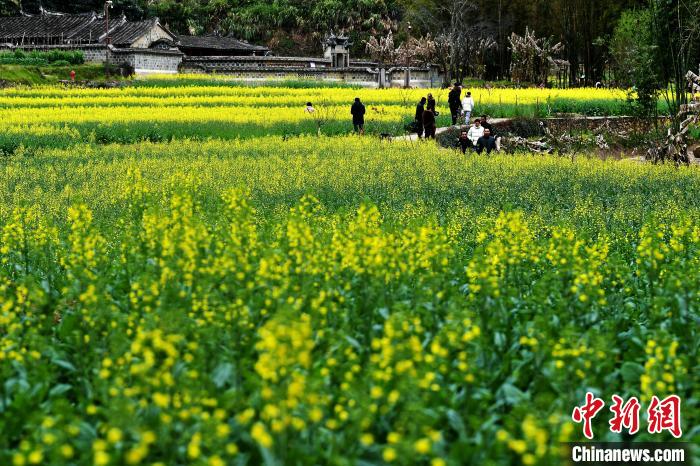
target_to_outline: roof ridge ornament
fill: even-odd
[[[49,16],[65,16],[66,14],[61,12],[51,11],[47,9],[43,8],[43,6],[40,6],[40,12],[42,15]]]

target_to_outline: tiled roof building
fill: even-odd
[[[157,18],[142,21],[130,22],[123,16],[109,19],[109,33],[105,32],[106,21],[103,15],[99,15],[93,12],[80,14],[66,14],[50,12],[43,10],[37,15],[26,15],[15,17],[0,17],[0,44],[11,44],[16,46],[106,44],[109,37],[110,43],[118,47],[148,48],[155,42],[162,40],[168,40],[173,43],[177,42],[177,37],[161,24]]]
[[[233,56],[266,55],[270,50],[266,47],[255,45],[229,37],[223,37],[215,35],[193,36],[184,35],[179,37],[179,47],[182,52],[189,56]]]
[[[42,9],[39,14],[33,15],[24,14],[16,17],[0,17],[0,45],[7,44],[21,47],[63,45],[111,44],[119,48],[158,48],[165,49],[177,47],[186,55],[197,56],[263,56],[269,52],[269,48],[252,44],[232,38],[214,35],[196,36],[183,35],[179,37],[172,33],[155,18],[139,21],[129,21],[123,16],[112,17],[109,21],[109,33],[105,32],[106,23],[104,15],[93,12],[78,14],[66,14],[46,11]]]

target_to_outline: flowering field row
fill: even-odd
[[[162,97],[154,96],[129,95],[127,96],[89,96],[54,98],[18,97],[0,98],[0,108],[95,107],[232,107],[237,108],[258,107],[257,112],[261,107],[270,108],[303,108],[309,100],[318,107],[335,106],[348,106],[353,97],[334,95],[327,98],[314,95],[277,97],[263,96],[215,95]],[[498,117],[506,117],[524,114],[580,113],[586,115],[618,115],[625,112],[625,99],[595,99],[581,100],[564,95],[549,95],[545,101],[536,97],[522,100],[516,95],[478,96],[474,100],[477,107]],[[407,97],[403,100],[381,95],[369,95],[368,106],[400,106],[405,110],[415,105],[420,99],[421,95],[412,91],[413,96]],[[448,104],[444,97],[440,102],[445,110]],[[660,110],[665,105],[660,102]]]
[[[165,144],[142,143],[133,145],[79,146],[67,149],[42,151],[29,158],[20,157],[3,159],[1,175],[5,182],[0,188],[0,212],[5,216],[15,203],[40,203],[45,212],[59,220],[72,202],[87,203],[91,209],[111,213],[122,206],[118,193],[127,188],[131,180],[125,175],[128,170],[138,170],[153,184],[159,187],[177,173],[196,173],[199,188],[213,198],[226,189],[241,186],[251,187],[257,205],[264,204],[271,213],[278,203],[288,208],[306,193],[314,193],[323,203],[336,209],[357,205],[367,196],[382,207],[389,205],[388,213],[401,211],[407,206],[439,212],[451,207],[466,206],[478,212],[486,210],[493,215],[503,208],[536,212],[550,223],[567,221],[578,230],[587,225],[590,233],[606,232],[624,236],[627,226],[641,227],[642,221],[661,205],[674,216],[681,205],[684,211],[692,212],[700,175],[693,170],[679,171],[669,167],[655,167],[632,163],[609,164],[583,157],[572,163],[570,159],[543,158],[539,156],[497,157],[487,160],[408,141],[379,143],[371,138],[345,137],[301,137],[284,140],[278,136],[253,139],[197,141],[180,140]]]
[[[700,176],[696,171],[538,157],[468,159],[447,151],[394,143],[381,146],[359,138],[297,138],[282,144],[277,137],[241,141],[80,147],[9,159],[0,166],[4,182],[0,190],[0,376],[4,382],[0,406],[0,464],[357,464],[562,464],[561,442],[583,438],[569,414],[588,389],[603,397],[677,394],[683,398],[686,441],[697,441],[698,347],[700,208],[677,209],[677,202],[700,195]],[[602,418],[594,422],[598,438],[615,440]]]
[[[155,142],[186,138],[203,140],[212,138],[229,139],[278,135],[286,137],[307,134],[342,135],[352,131],[350,104],[356,96],[361,96],[367,109],[365,130],[369,133],[405,134],[405,127],[414,117],[415,105],[421,97],[432,91],[438,103],[438,126],[448,126],[450,121],[446,90],[436,89],[432,90],[317,88],[292,89],[276,87],[216,86],[205,85],[173,87],[129,87],[114,89],[90,89],[49,86],[26,88],[11,88],[0,90],[0,106],[3,116],[0,126],[0,154],[12,154],[23,149],[34,150],[41,147],[64,148],[83,142],[94,143],[133,143],[146,140]],[[600,89],[474,89],[475,114],[488,114],[493,117],[544,116],[556,113],[578,113],[588,115],[618,115],[628,112],[623,91]],[[311,114],[304,111],[307,100],[315,104],[316,112]]]
[[[448,90],[442,89],[366,89],[320,88],[292,89],[280,87],[206,86],[158,87],[128,87],[108,89],[66,88],[54,86],[38,86],[29,88],[10,88],[1,90],[2,104],[12,102],[11,98],[35,98],[34,104],[40,104],[46,99],[70,102],[77,99],[101,98],[108,97],[117,100],[128,97],[156,97],[166,99],[182,99],[187,100],[193,97],[227,97],[247,99],[255,99],[256,103],[267,105],[304,105],[307,100],[326,101],[334,103],[351,103],[354,97],[359,96],[371,104],[399,104],[407,101],[411,103],[430,93],[446,102]],[[626,91],[618,89],[574,88],[570,89],[495,89],[475,88],[470,90],[476,102],[512,104],[518,102],[528,104],[550,100],[566,99],[582,101],[608,101],[625,100]]]
[[[368,106],[401,107],[409,114],[420,98],[432,92],[440,107],[447,108],[447,90],[439,89],[426,90],[416,89],[345,89],[341,88],[287,89],[276,87],[260,87],[186,86],[174,88],[129,87],[120,89],[65,89],[50,87],[9,89],[0,92],[0,108],[37,107],[118,107],[133,106],[180,107],[184,106],[229,107],[282,107],[303,109],[307,101],[321,107],[336,106],[348,107],[358,95]],[[589,115],[618,115],[625,112],[626,93],[621,90],[595,89],[473,89],[472,92],[478,111],[484,111],[496,117],[505,117],[523,114],[579,113]]]
[[[254,111],[239,113],[242,109],[177,108],[175,112],[170,109],[156,108],[86,109],[76,108],[69,111],[54,109],[43,111],[28,109],[7,116],[8,120],[0,123],[0,155],[10,155],[27,150],[31,153],[40,148],[67,148],[82,142],[94,144],[116,143],[127,144],[142,141],[160,142],[181,139],[206,140],[211,139],[230,140],[275,135],[285,138],[318,133],[319,122],[297,109],[279,109],[271,114]],[[380,112],[370,112],[365,119],[366,132],[376,135],[380,133],[404,134],[405,117],[400,110],[390,113],[384,109]],[[344,115],[346,108],[338,108],[334,118],[320,122],[321,133],[325,135],[346,135],[352,131],[352,120]],[[438,124],[447,125],[450,116],[440,116]]]
[[[220,122],[231,124],[277,125],[286,123],[295,124],[313,120],[312,116],[304,112],[304,108],[284,107],[263,108],[238,106],[234,107],[224,106],[185,106],[167,107],[147,106],[75,107],[11,108],[3,111],[3,125],[12,126],[27,124],[48,124],[59,125],[64,124],[75,125],[83,123],[132,123],[136,124],[149,123],[156,126],[170,122]],[[366,119],[384,122],[400,122],[406,115],[406,109],[399,106],[367,107]],[[334,106],[324,109],[331,121],[352,119],[349,106]]]

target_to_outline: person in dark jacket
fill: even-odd
[[[452,120],[452,124],[455,125],[456,124],[460,114],[461,104],[461,88],[459,84],[455,83],[448,95],[448,102],[451,114]]]
[[[360,134],[364,134],[364,124],[365,106],[361,102],[359,97],[356,97],[354,102],[351,108],[351,113],[353,117],[353,122],[354,130]]]
[[[466,129],[462,129],[459,136],[458,141],[459,147],[460,147],[463,154],[466,154],[467,149],[471,149],[473,147],[471,141],[468,136],[468,132]]]
[[[423,117],[422,119],[425,132],[425,138],[435,138],[436,130],[436,123],[434,111],[433,107],[428,106],[428,107],[423,113]]]
[[[436,107],[436,101],[433,96],[432,93],[429,93],[427,97],[427,108],[431,108],[435,113]]]
[[[414,117],[416,129],[417,134],[419,139],[422,138],[424,129],[423,128],[423,113],[425,110],[425,106],[427,99],[424,97],[422,97],[419,103],[416,107],[415,117]]]
[[[488,155],[494,150],[496,150],[496,141],[494,137],[490,133],[490,129],[485,129],[483,135],[478,140],[476,146],[476,153],[481,154],[485,149]]]
[[[488,116],[484,114],[481,118],[481,126],[486,130],[487,128],[490,132],[491,136],[496,136],[494,130],[493,126],[488,121]]]
[[[500,151],[501,137],[497,134],[496,129],[488,120],[488,116],[484,114],[481,118],[481,124],[484,130],[488,129],[491,135],[495,140],[495,145],[496,151]]]

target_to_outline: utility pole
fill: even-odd
[[[411,51],[406,48],[406,61],[405,84],[406,89],[410,88],[410,69]],[[412,27],[409,21],[407,24],[408,32],[408,38],[406,42],[406,46],[408,47],[410,44]]]
[[[111,9],[113,4],[113,0],[107,0],[104,4],[105,31],[105,43],[108,45],[112,44],[111,43],[111,38],[109,35],[109,9]]]
[[[112,0],[106,0],[104,4],[105,33],[105,42],[106,46],[105,55],[105,72],[108,77],[110,74],[110,50],[109,46],[111,43],[111,39],[109,35],[109,10],[112,6],[113,3]]]
[[[504,64],[503,45],[502,22],[502,0],[499,0],[498,5],[498,42],[499,64],[499,79],[504,79]]]

